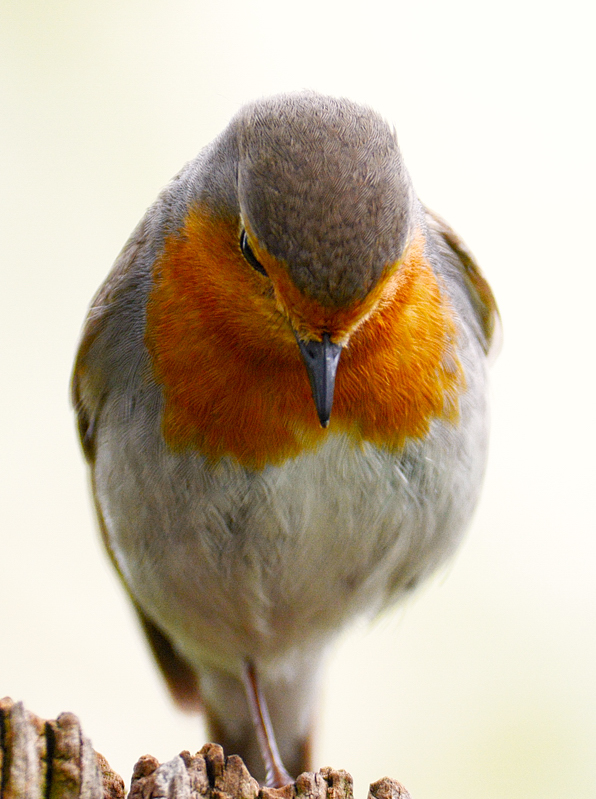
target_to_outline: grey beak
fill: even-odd
[[[311,386],[312,395],[321,425],[324,429],[328,426],[332,408],[336,373],[342,348],[342,345],[332,343],[328,334],[324,333],[322,342],[314,341],[304,342],[297,338],[300,349],[306,368]]]

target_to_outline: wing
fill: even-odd
[[[135,608],[153,654],[172,697],[180,708],[192,712],[196,712],[204,710],[201,699],[198,679],[194,670],[186,660],[180,656],[170,641],[133,600]]]
[[[462,279],[468,295],[476,314],[483,338],[483,345],[486,353],[491,361],[497,356],[502,340],[500,315],[494,296],[476,261],[464,243],[447,223],[438,214],[425,207],[427,226],[432,232],[440,248],[447,251],[450,261],[456,268]]]
[[[130,598],[153,655],[174,701],[183,710],[191,712],[198,712],[204,710],[200,692],[198,677],[194,669],[177,651],[167,636],[152,622],[129,592],[110,545],[109,538],[101,510],[93,486],[93,491],[97,515],[102,538],[108,554]]]
[[[101,414],[105,399],[111,390],[110,381],[113,373],[104,357],[106,346],[113,345],[119,329],[113,322],[114,317],[128,304],[139,283],[136,266],[146,253],[147,235],[146,220],[143,220],[132,235],[117,260],[112,271],[92,302],[84,328],[75,363],[71,386],[73,405],[76,413],[81,445],[91,470],[93,492],[99,525],[106,550],[130,597],[155,658],[173,698],[180,707],[186,710],[198,711],[202,706],[196,672],[178,653],[170,641],[146,615],[131,595],[114,556],[102,512],[98,502],[94,484],[97,427],[101,424]]]
[[[102,337],[110,338],[107,332],[112,318],[125,301],[131,285],[135,262],[140,258],[147,242],[145,220],[142,220],[131,236],[117,259],[111,272],[96,294],[89,309],[75,361],[71,384],[71,398],[75,410],[82,447],[87,460],[92,463],[94,459],[95,447],[95,429],[108,388],[109,381],[101,371],[102,353],[111,342],[108,340],[95,346]]]

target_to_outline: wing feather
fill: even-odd
[[[440,247],[447,250],[450,262],[457,268],[474,309],[483,337],[483,345],[486,353],[490,360],[494,360],[500,348],[501,342],[501,327],[500,316],[495,298],[489,285],[481,271],[474,257],[464,243],[443,218],[430,209],[425,208],[428,228],[433,234]]]

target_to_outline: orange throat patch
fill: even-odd
[[[374,309],[341,308],[336,313],[341,319],[361,315],[340,357],[330,426],[324,430],[319,425],[306,371],[277,285],[245,263],[238,244],[238,221],[213,218],[196,208],[188,214],[183,230],[167,239],[161,256],[156,260],[147,310],[146,343],[152,360],[153,376],[163,389],[165,404],[161,428],[166,442],[174,451],[194,451],[214,462],[229,455],[245,467],[257,469],[286,460],[319,445],[332,432],[345,432],[356,445],[366,441],[391,450],[398,450],[408,438],[423,438],[434,418],[456,422],[464,378],[456,347],[456,327],[453,311],[423,253],[424,243],[421,235],[410,244],[403,262],[388,271],[382,281]],[[326,318],[333,314],[307,298],[304,304],[324,310]]]

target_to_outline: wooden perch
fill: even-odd
[[[301,774],[295,782],[280,789],[262,788],[249,773],[240,757],[233,755],[226,757],[218,744],[206,744],[195,756],[185,751],[162,765],[150,755],[142,756],[134,767],[130,790],[127,795],[123,779],[112,770],[103,756],[95,752],[90,742],[83,734],[77,717],[70,713],[63,713],[56,720],[44,721],[25,709],[22,703],[6,698],[0,701],[0,799],[250,799],[353,799],[352,778],[347,772],[324,767],[319,772]],[[385,778],[371,784],[367,799],[410,799],[408,792],[395,780]]]

